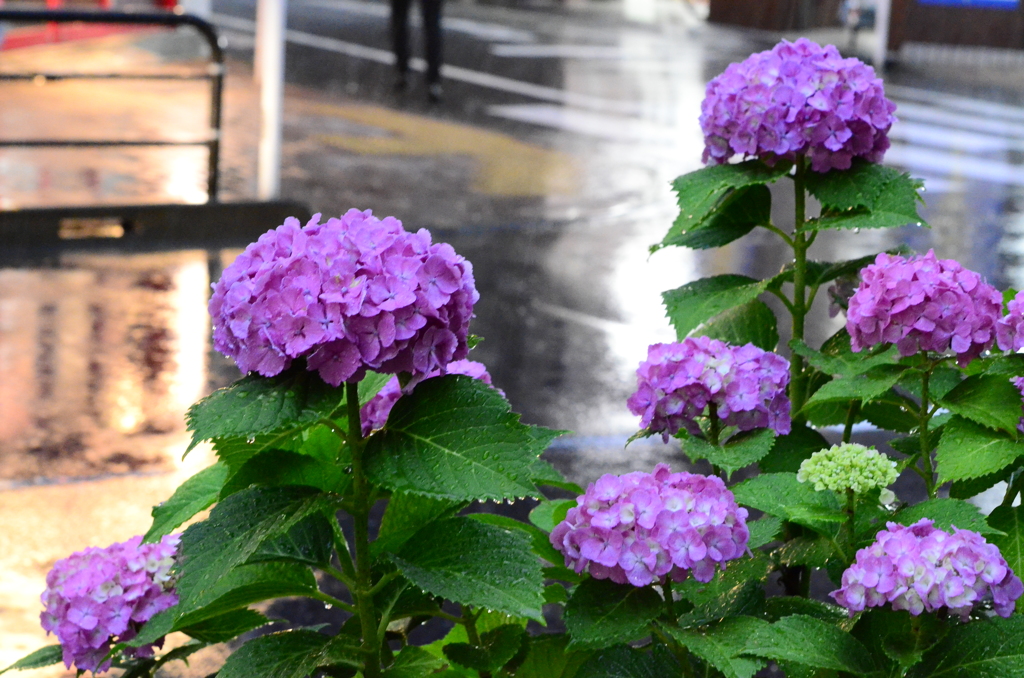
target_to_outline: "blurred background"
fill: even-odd
[[[210,284],[240,250],[291,208],[333,216],[354,207],[400,218],[408,229],[427,228],[473,262],[481,295],[473,331],[486,339],[474,352],[526,421],[571,431],[546,454],[563,472],[584,485],[601,474],[687,463],[676,447],[646,440],[623,446],[638,424],[625,405],[648,344],[675,339],[660,306],[660,293],[703,276],[729,272],[765,277],[787,262],[770,238],[756,231],[722,250],[647,252],[677,216],[670,180],[700,167],[703,140],[697,120],[706,83],[731,63],[784,39],[806,36],[875,64],[898,108],[886,162],[925,180],[928,228],[820,237],[811,255],[819,259],[848,259],[903,244],[958,259],[1000,288],[1024,286],[1024,9],[1017,0],[452,0],[443,5],[444,67],[439,101],[427,97],[418,7],[412,8],[413,70],[407,88],[397,89],[390,46],[388,3],[367,0],[262,0],[286,18],[287,31],[257,37],[257,0],[32,3],[6,0],[0,10],[44,9],[192,13],[213,24],[219,38],[212,43],[194,27],[0,21],[0,667],[47,642],[38,626],[38,597],[52,562],[88,545],[107,545],[147,530],[150,508],[211,459],[201,448],[182,460],[187,439],[182,416],[191,402],[240,376],[232,364],[211,351],[206,304]],[[280,198],[275,210],[215,211],[207,202],[230,203]],[[822,306],[816,309],[812,343],[842,326]],[[776,222],[791,220],[792,198],[782,191],[775,195]],[[150,205],[194,205],[196,211],[130,212]],[[274,34],[284,46],[281,78],[274,76]],[[194,676],[218,662],[215,655],[194,661]],[[279,120],[270,93],[283,81]],[[216,146],[216,183],[212,186],[210,152]]]

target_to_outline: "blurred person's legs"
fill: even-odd
[[[412,0],[390,0],[391,10],[391,29],[392,45],[395,58],[395,64],[397,72],[397,79],[395,85],[397,89],[403,89],[407,86],[409,53],[408,40],[408,15]]]
[[[442,43],[441,18],[442,0],[420,0],[425,37],[425,44],[427,67],[427,73],[428,95],[432,101],[437,101],[441,98],[440,72],[442,61]]]

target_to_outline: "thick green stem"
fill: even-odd
[[[934,364],[923,373],[922,381],[919,432],[921,456],[921,461],[923,468],[924,478],[929,498],[935,498],[937,490],[935,482],[928,428],[930,419],[929,404],[929,380]]]
[[[363,456],[365,444],[362,434],[357,384],[346,383],[346,397],[349,430],[348,437],[352,460],[354,541],[356,586],[352,593],[355,599],[362,635],[362,650],[365,657],[363,671],[365,678],[381,678],[381,640],[378,632],[380,621],[375,610],[370,551],[369,524],[372,489],[365,473]]]
[[[666,611],[670,620],[675,624],[678,619],[675,612],[675,608],[672,587],[671,575],[665,575],[662,587],[665,603]]]
[[[708,436],[708,442],[715,447],[719,446],[719,440],[721,432],[721,421],[717,413],[717,406],[714,402],[708,404],[708,417],[709,421]]]
[[[854,401],[851,405],[848,411],[843,434],[842,441],[844,443],[849,443],[852,436],[852,429],[860,412],[861,406],[860,401]]]
[[[800,155],[796,162],[796,171],[794,177],[795,205],[795,221],[792,247],[794,252],[792,315],[792,339],[803,341],[805,333],[805,318],[808,311],[808,303],[806,295],[806,279],[807,253],[810,243],[803,229],[806,221],[806,204],[805,185],[806,159]],[[802,422],[805,416],[800,413],[806,398],[806,377],[803,358],[795,353],[790,356],[791,367],[790,390],[791,407],[796,421]]]
[[[855,542],[855,515],[856,495],[853,489],[846,489],[846,503],[844,508],[845,522],[844,527],[845,537],[844,541],[845,545],[844,557],[852,559],[852,555],[856,553]]]
[[[480,613],[474,614],[468,608],[464,608],[463,615],[463,622],[469,643],[477,647],[482,647],[480,636],[475,623]],[[479,673],[480,678],[492,678],[492,674],[486,670]]]

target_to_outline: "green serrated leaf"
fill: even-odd
[[[1024,354],[1016,353],[1012,353],[1007,355],[997,355],[991,357],[985,366],[985,374],[998,375],[1009,377],[1024,375]]]
[[[652,652],[635,649],[626,645],[618,645],[593,653],[574,675],[574,678],[663,678],[680,675],[680,667],[663,646],[655,645]]]
[[[844,328],[831,339],[830,352],[814,350],[799,340],[790,341],[790,346],[794,353],[805,358],[810,365],[826,374],[843,377],[851,377],[863,374],[876,367],[893,364],[898,357],[895,346],[890,346],[878,353],[866,352],[855,353],[850,349],[849,336]]]
[[[221,493],[221,499],[251,486],[305,486],[339,494],[344,494],[352,483],[351,475],[346,473],[343,467],[333,462],[328,462],[305,454],[281,450],[267,450],[255,455],[242,464],[227,480]]]
[[[782,520],[776,517],[770,516],[763,516],[762,518],[746,523],[750,534],[748,544],[748,548],[752,550],[758,548],[776,540],[782,528]]]
[[[400,399],[391,412],[386,426],[369,438],[366,450],[367,473],[373,483],[394,491],[409,492],[452,500],[509,499],[539,495],[530,478],[534,462],[560,432],[523,425],[502,396],[494,389],[476,379],[459,375],[448,375],[422,381],[410,395]]]
[[[447,518],[455,514],[466,503],[456,501],[400,492],[394,492],[391,497],[384,514],[377,539],[371,543],[371,554],[376,558],[388,553],[397,553],[410,537],[427,525],[437,520]]]
[[[904,508],[896,513],[891,519],[902,525],[910,525],[924,518],[931,518],[938,529],[949,531],[952,526],[985,534],[999,533],[986,523],[985,516],[979,512],[978,507],[963,500],[946,498],[928,499],[918,504]]]
[[[734,584],[730,589],[724,582],[714,588],[723,591],[719,597],[710,599],[694,604],[694,609],[679,616],[677,622],[679,628],[691,628],[703,626],[728,618],[739,616],[761,617],[764,613],[766,600],[763,584],[759,581],[740,582],[731,579],[727,584]],[[692,592],[688,590],[684,592],[688,597]]]
[[[807,172],[805,180],[807,190],[819,200],[824,207],[836,210],[846,210],[861,207],[870,209],[875,205],[885,186],[890,182],[902,176],[898,171],[886,166],[856,158],[849,169],[821,173],[817,172]]]
[[[524,631],[522,627],[510,623],[488,631],[480,635],[481,644],[477,646],[466,643],[451,643],[443,648],[445,656],[462,666],[480,671],[494,671],[502,667],[518,653],[523,641]]]
[[[247,561],[247,563],[274,561],[290,561],[323,569],[330,565],[333,552],[333,530],[328,518],[322,513],[315,513],[301,520],[285,533],[264,541]]]
[[[997,617],[954,626],[942,641],[925,654],[921,662],[911,668],[906,678],[1024,678],[1024,615],[1017,614],[1007,619]]]
[[[833,625],[837,625],[849,620],[848,611],[840,606],[808,598],[793,596],[778,596],[767,599],[767,615],[769,620],[774,622],[786,617],[799,614],[815,618]]]
[[[868,205],[845,208],[835,205],[836,209],[826,210],[820,218],[810,220],[807,225],[807,230],[838,229],[865,229],[898,227],[910,224],[926,225],[917,212],[920,183],[905,174],[898,173],[881,165],[876,165],[882,170],[891,173],[889,180],[884,182]]]
[[[247,489],[232,495],[215,506],[207,520],[191,526],[183,535],[179,552],[182,557],[178,573],[179,616],[183,616],[212,602],[219,594],[218,582],[234,568],[244,563],[268,540],[288,532],[291,528],[309,515],[333,509],[333,499],[313,489],[287,486],[281,487]]]
[[[445,663],[419,647],[406,645],[397,655],[393,664],[384,671],[383,678],[421,678],[434,673],[445,667]]]
[[[569,650],[567,647],[569,640],[565,634],[533,636],[527,639],[527,651],[524,659],[515,672],[515,678],[568,678],[574,675],[576,670],[590,655],[589,651]]]
[[[739,346],[750,343],[766,351],[774,351],[779,343],[778,321],[770,308],[762,301],[754,300],[720,313],[689,334],[696,337],[708,337]]]
[[[988,541],[997,547],[1011,569],[1017,574],[1024,573],[1024,506],[999,506],[992,511],[988,518],[988,522],[991,527],[1005,534],[989,536]],[[1024,610],[1024,598],[1018,598],[1017,603],[1017,613],[1021,614]]]
[[[533,554],[554,565],[561,565],[564,561],[564,556],[554,548],[550,541],[548,534],[532,524],[519,521],[510,517],[492,513],[471,513],[469,518],[507,529],[524,531],[531,537],[531,550]]]
[[[1001,470],[1015,461],[1024,451],[1024,444],[1004,433],[998,432],[959,416],[953,416],[944,427],[936,452],[936,458],[940,482],[957,481],[980,477]]]
[[[765,225],[771,223],[771,192],[765,185],[757,184],[730,191],[725,195],[716,207],[701,223],[685,232],[665,239],[661,246],[680,246],[695,249],[709,249],[723,246],[745,235],[759,225]]]
[[[0,675],[12,670],[27,670],[41,668],[62,662],[62,647],[58,644],[43,647],[33,652],[0,671]]]
[[[243,634],[266,625],[271,622],[263,614],[249,609],[238,609],[180,628],[181,632],[206,644],[213,644],[225,642],[234,639]]]
[[[662,599],[652,588],[617,584],[609,580],[587,579],[573,591],[564,611],[564,621],[571,640],[570,646],[596,649],[634,640],[649,635],[649,625],[658,615],[662,607]]]
[[[688,436],[682,439],[682,449],[691,460],[706,459],[713,465],[724,470],[728,475],[759,461],[768,455],[775,443],[775,433],[770,429],[758,429],[733,435],[723,446],[714,446],[704,440]]]
[[[950,487],[949,492],[950,497],[956,499],[969,499],[976,496],[989,489],[999,482],[1007,481],[1012,473],[1017,467],[1014,463],[999,471],[976,478],[960,481],[953,482]]]
[[[543,500],[530,512],[529,519],[535,526],[544,531],[550,533],[556,525],[564,520],[569,509],[576,505],[576,500]]]
[[[905,433],[912,431],[919,425],[919,417],[914,411],[914,403],[900,394],[891,391],[880,396],[871,402],[862,405],[860,414],[868,421],[880,428],[887,430]]]
[[[790,661],[817,668],[851,672],[855,674],[867,674],[875,669],[871,656],[860,642],[834,625],[806,615],[791,615],[768,626],[756,628],[750,635],[745,650],[749,654],[779,661]]]
[[[218,678],[305,678],[321,667],[342,666],[359,667],[360,655],[358,647],[352,640],[344,636],[333,637],[307,630],[294,630],[262,636],[249,641],[230,655],[217,674]]]
[[[839,503],[833,493],[825,491],[817,492],[809,483],[800,483],[792,473],[761,474],[732,488],[737,502],[783,519],[805,525],[828,534],[834,533],[833,523],[842,521]]]
[[[841,555],[836,553],[835,548],[829,540],[818,536],[801,536],[787,541],[772,552],[773,557],[777,559],[780,564],[788,566],[804,565],[816,568],[825,568],[830,561]]]
[[[505,529],[465,517],[456,517],[431,523],[412,536],[393,559],[401,571],[411,582],[427,592],[461,603],[534,619],[542,620],[541,609],[543,602],[543,579],[540,562],[530,552],[530,537],[522,531]]]
[[[899,380],[906,368],[896,365],[879,365],[862,374],[849,377],[838,378],[825,384],[813,394],[806,404],[810,406],[836,401],[859,400],[863,402],[868,402],[882,395],[894,386]]]
[[[752,582],[757,583],[764,581],[773,565],[772,561],[762,552],[755,552],[753,556],[732,561],[724,572],[717,572],[711,582],[703,583],[690,578],[674,586],[674,590],[700,610],[707,612],[704,616],[713,618],[712,612],[726,608],[732,607],[741,589]]]
[[[152,509],[153,523],[143,540],[146,544],[157,541],[162,537],[173,532],[180,525],[211,506],[217,499],[229,471],[223,463],[216,463],[189,478],[177,488],[170,498]]]
[[[794,424],[789,435],[777,437],[771,452],[767,457],[758,462],[758,466],[763,473],[796,473],[804,460],[808,458],[815,452],[829,447],[828,441],[819,433],[815,430],[806,426]]]
[[[532,466],[530,477],[531,481],[538,486],[546,486],[553,487],[577,494],[583,494],[583,488],[576,484],[566,480],[563,475],[548,462],[542,459],[537,459]]]
[[[767,288],[768,281],[759,281],[745,276],[728,274],[701,279],[662,294],[668,317],[681,340],[700,325],[715,316],[733,307],[745,304],[753,300]]]
[[[708,216],[712,214],[733,189],[773,182],[788,173],[791,166],[789,163],[778,163],[773,167],[769,167],[757,161],[748,161],[743,163],[718,165],[703,168],[679,177],[673,183],[673,188],[678,195],[680,213],[662,243],[654,248],[664,247],[669,244],[676,238],[702,223]]]
[[[767,664],[764,660],[739,656],[744,654],[748,638],[760,630],[769,627],[768,622],[748,616],[739,616],[727,619],[700,629],[678,629],[671,627],[664,627],[664,631],[673,637],[676,641],[722,673],[727,678],[750,678]]]
[[[1016,435],[1018,423],[1021,419],[1022,411],[1020,393],[1007,377],[999,375],[974,375],[961,382],[943,397],[939,403],[954,413],[984,426],[1005,431],[1012,436]]]

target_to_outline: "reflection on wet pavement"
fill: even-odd
[[[397,216],[410,228],[428,227],[473,262],[481,297],[473,330],[486,340],[474,351],[526,421],[574,431],[549,451],[552,461],[580,483],[607,472],[650,468],[656,461],[686,462],[676,448],[651,439],[622,448],[637,423],[624,407],[647,344],[674,339],[660,305],[660,293],[705,275],[732,272],[766,277],[786,263],[771,234],[758,230],[721,251],[649,250],[676,217],[669,181],[698,167],[703,143],[697,121],[705,83],[732,61],[769,46],[768,39],[710,27],[667,1],[653,6],[664,20],[648,26],[624,21],[618,3],[533,11],[453,3],[447,10],[448,67],[443,104],[431,108],[417,84],[405,96],[392,92],[386,4],[356,0],[294,0],[290,4],[289,85],[285,108],[283,194],[331,216],[354,206]],[[184,408],[199,395],[238,376],[232,365],[209,351],[205,301],[209,281],[234,252],[186,251],[136,255],[55,253],[46,267],[13,264],[0,270],[0,483],[0,566],[6,573],[0,592],[0,666],[44,641],[34,622],[37,591],[52,560],[91,543],[106,544],[145,530],[150,505],[167,497],[177,481],[207,461],[195,454],[181,467]],[[873,233],[829,233],[814,243],[813,258],[855,258],[903,243],[958,258],[1002,287],[1024,284],[1024,76],[935,61],[908,59],[889,74],[889,95],[900,105],[887,161],[927,180],[925,218],[934,226]],[[115,152],[0,150],[0,209],[17,205],[204,201],[205,151],[197,148]],[[183,137],[203,130],[207,102],[203,86],[181,83],[144,92],[132,84],[89,95],[84,84],[18,84],[0,110],[0,134],[12,137],[60,133]],[[223,171],[224,199],[249,198],[254,192],[256,93],[250,79],[252,9],[249,1],[219,0],[213,6],[229,40]],[[194,54],[163,32],[0,54],[0,70],[74,63],[84,68],[191,68]],[[820,304],[814,309],[813,342],[839,327]],[[776,190],[773,212],[781,225],[792,211],[791,196]]]

